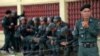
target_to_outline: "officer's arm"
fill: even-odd
[[[18,31],[18,35],[22,40],[23,38],[22,32],[25,30],[25,26],[23,29],[19,27],[17,30]]]
[[[7,29],[9,28],[9,25],[7,25],[7,21],[4,17],[2,21],[2,26]]]
[[[38,37],[40,37],[41,32],[40,28],[41,28],[39,25],[38,30],[38,31],[36,35]]]
[[[100,37],[100,19],[98,22],[99,34],[98,34]]]
[[[19,29],[18,28],[15,32],[14,36],[16,37],[20,37],[21,35],[21,33]]]
[[[87,30],[91,35],[96,36],[99,34],[99,26],[97,22],[96,24],[95,22],[94,27],[90,26],[87,28]]]

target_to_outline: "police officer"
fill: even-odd
[[[18,16],[16,11],[12,11],[11,16],[13,21],[16,26],[17,24],[17,19],[20,17]]]
[[[72,44],[71,44],[67,46],[66,47],[66,43],[72,41],[73,39],[73,37],[70,30],[68,29],[70,28],[64,27],[61,29],[61,39],[60,44],[64,49],[64,56],[70,56],[72,52]]]
[[[53,22],[54,20],[54,22],[56,25],[57,33],[57,37],[60,38],[61,34],[61,30],[64,26],[65,27],[69,28],[68,24],[62,21],[60,17],[59,16],[55,16]]]
[[[79,19],[76,23],[73,33],[73,34],[76,40],[77,39],[78,39],[79,47],[78,52],[78,56],[99,56],[97,44],[97,37],[99,30],[98,23],[97,19],[96,19],[92,17],[91,16],[91,5],[90,4],[86,4],[82,6],[80,10],[81,14],[81,19]]]
[[[34,23],[35,35],[36,36],[38,32],[38,28],[40,24],[39,22],[40,22],[38,17],[33,17],[32,21],[34,22]]]
[[[53,22],[57,25],[55,26],[66,27],[64,26],[69,27],[68,24],[62,21],[60,16],[55,16],[53,20]]]
[[[8,50],[11,46],[9,45],[14,45],[11,40],[13,40],[14,32],[14,22],[12,20],[11,15],[11,11],[9,10],[7,10],[5,14],[6,14],[3,18],[2,22],[2,26],[4,31],[5,39],[5,43],[3,48],[2,49],[8,52],[10,51]]]
[[[62,21],[60,17],[59,16],[55,16],[53,20],[53,21],[56,25],[56,33],[55,33],[57,38],[58,46],[59,44],[57,51],[56,56],[58,56],[60,51],[60,42],[62,38],[61,37],[61,29],[64,27],[68,27],[68,25]]]
[[[34,21],[32,20],[33,19],[29,20],[27,24],[30,25],[34,26],[32,25],[34,25]]]
[[[27,52],[29,56],[30,56],[33,51],[32,48],[33,47],[35,46],[32,46],[33,39],[34,33],[35,35],[35,30],[34,26],[30,25],[27,25],[26,29],[27,35],[25,38],[25,41],[27,46],[26,49],[27,47]]]
[[[49,55],[53,56],[57,56],[58,55],[58,51],[56,51],[60,48],[58,48],[59,46],[58,42],[57,39],[58,41],[56,34],[56,25],[54,23],[50,23],[47,28],[46,31],[47,36],[48,40],[47,43],[49,54]]]
[[[33,33],[31,37],[33,38],[30,38],[31,42],[30,46],[31,44],[31,55],[35,54],[37,52],[33,52],[37,50],[38,50],[38,43],[37,43],[33,40],[36,38],[36,34],[37,36],[39,29],[38,31],[39,23],[39,18],[37,17],[33,17],[28,23],[28,25],[32,27],[33,29]],[[35,37],[35,38],[34,39],[34,37]]]
[[[39,29],[37,36],[38,37],[40,38],[39,45],[39,50],[40,50],[39,54],[40,56],[44,56],[44,51],[43,51],[46,47],[46,43],[45,43],[47,38],[44,33],[46,32],[47,22],[47,18],[45,17],[41,17],[39,18],[40,20],[40,24],[38,29]]]
[[[29,33],[29,32],[26,31],[32,31],[29,29],[27,29],[27,19],[24,17],[20,17],[19,22],[20,20],[20,24],[17,30],[17,32],[16,36],[20,38],[22,43],[23,44],[21,44],[24,51],[24,53],[22,54],[27,55],[29,49],[29,45],[27,44],[30,43],[26,40],[28,40],[27,37]]]
[[[13,10],[11,14],[11,17],[14,24],[14,28],[15,30],[13,31],[16,31],[17,27],[17,20],[19,17],[17,14],[17,12]],[[18,47],[17,42],[18,40],[16,39],[19,39],[14,37],[13,40],[11,40],[14,45],[14,47],[13,45],[14,51],[18,51],[19,50]]]

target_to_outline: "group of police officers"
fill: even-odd
[[[73,33],[70,29],[69,26],[69,25],[61,20],[60,16],[48,17],[33,17],[32,19],[28,21],[27,19],[24,15],[18,16],[17,15],[15,11],[13,11],[7,10],[6,13],[5,17],[3,18],[2,23],[3,28],[5,37],[5,43],[1,50],[5,50],[5,51],[9,52],[9,50],[13,50],[17,52],[22,51],[24,56],[34,56],[37,52],[38,56],[44,56],[48,54],[51,56],[70,56],[73,50],[77,52],[78,50],[78,56],[100,56],[98,55],[97,40],[97,36],[99,32],[100,29],[98,23],[99,22],[98,20],[91,17],[90,18],[91,12],[90,6],[91,5],[87,4],[83,6],[80,11],[81,11],[82,19],[78,20],[75,25]],[[19,25],[17,25],[17,19],[19,19]],[[79,48],[76,48],[77,47]]]

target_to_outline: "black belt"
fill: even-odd
[[[83,41],[82,46],[86,48],[96,47],[97,45],[97,43],[89,42],[84,42]]]

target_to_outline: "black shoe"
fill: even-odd
[[[45,56],[43,54],[39,54],[39,56]]]
[[[5,48],[0,48],[0,50],[5,50]]]
[[[4,48],[1,49],[4,51],[6,51],[6,53],[10,53],[8,49]]]

